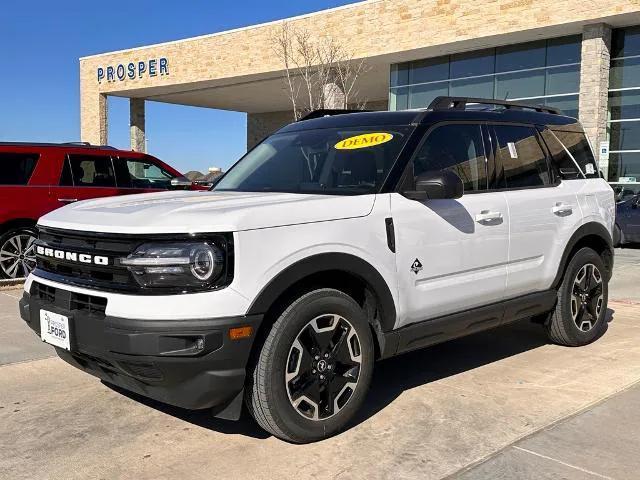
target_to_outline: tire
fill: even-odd
[[[22,227],[12,229],[4,233],[0,238],[0,278],[7,279],[26,277],[35,267],[35,259],[34,242],[37,237],[37,231],[33,228]]]
[[[555,343],[567,346],[581,346],[591,343],[602,335],[606,326],[606,316],[608,297],[608,275],[601,257],[593,250],[589,248],[583,248],[576,252],[568,264],[561,284],[558,291],[558,298],[555,309],[551,313],[549,321],[546,327],[550,340]]]
[[[261,427],[278,438],[293,443],[307,443],[330,437],[343,429],[362,405],[370,385],[374,359],[374,348],[371,330],[364,312],[352,298],[342,292],[332,289],[319,289],[303,295],[291,303],[272,326],[258,356],[249,368],[245,400],[249,411]]]
[[[617,224],[614,225],[613,238],[613,246],[617,248],[617,247],[621,247],[623,243],[623,238],[621,230]]]

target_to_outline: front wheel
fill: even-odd
[[[329,437],[343,429],[363,403],[371,381],[374,358],[373,338],[365,313],[353,299],[342,292],[331,289],[319,289],[306,294],[294,301],[275,322],[249,375],[246,402],[249,410],[261,427],[281,439],[296,443],[305,443]]]
[[[558,291],[558,298],[556,306],[550,316],[547,326],[548,335],[552,341],[559,344],[569,346],[581,346],[592,342],[602,334],[606,325],[606,316],[608,297],[608,274],[602,259],[594,250],[585,247],[576,252],[568,264],[562,282]]]
[[[35,243],[37,235],[34,229],[28,228],[18,228],[11,230],[0,236],[0,278],[9,279],[27,277],[36,266],[35,247]]]

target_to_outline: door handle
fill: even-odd
[[[571,205],[560,202],[557,202],[553,208],[552,206],[552,213],[559,216],[567,216],[572,214],[573,210],[573,206]]]
[[[474,216],[477,223],[494,222],[502,219],[502,212],[495,212],[487,210],[484,210]]]
[[[79,200],[76,198],[58,198],[58,201],[64,203],[71,203],[76,202]]]

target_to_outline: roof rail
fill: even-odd
[[[297,120],[301,121],[308,120],[328,116],[332,116],[344,114],[369,112],[369,110],[342,109],[341,109],[320,109],[309,112],[307,115]]]
[[[560,115],[563,114],[559,109],[542,105],[534,105],[504,100],[467,97],[460,97],[438,96],[430,104],[428,108],[432,110],[464,109],[469,104],[496,105],[503,106],[507,109],[525,109],[534,110],[538,112],[542,112]]]
[[[105,149],[118,150],[115,147],[107,145],[95,145],[88,142],[58,142],[60,143],[52,142],[22,142],[0,141],[0,146],[10,146],[27,147],[31,146],[36,147],[45,147],[49,146],[56,147],[65,147],[63,146],[97,149]]]

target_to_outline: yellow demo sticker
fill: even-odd
[[[347,138],[335,144],[335,148],[339,150],[347,150],[371,147],[385,143],[393,139],[393,135],[389,133],[377,132],[373,133],[363,134]]]

